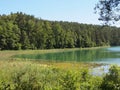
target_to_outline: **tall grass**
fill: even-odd
[[[96,47],[92,48],[74,48],[70,49],[72,48],[68,49],[70,48],[62,49],[55,49],[41,50],[15,50],[17,51],[13,50],[0,51],[0,60],[9,60],[14,58],[11,56],[22,54],[34,54],[34,53],[38,54],[51,53],[60,52],[67,51],[65,52],[70,51],[77,50],[88,49],[92,49],[105,48],[103,47]]]
[[[71,69],[62,69],[51,66],[44,65],[36,63],[32,63],[29,61],[24,62],[22,61],[15,61],[11,62],[5,61],[0,61],[0,90],[77,90],[81,88],[86,88],[84,89],[91,88],[97,88],[99,87],[94,87],[89,84],[93,83],[93,80],[92,82],[93,77],[92,76],[88,74],[88,70],[86,69],[77,70]],[[99,80],[95,83],[99,84],[101,81],[99,79],[101,78],[97,78]],[[87,87],[86,85],[87,82]]]
[[[88,69],[82,69],[84,68],[78,69],[74,69],[76,68],[71,69],[59,68],[53,66],[49,66],[44,64],[40,64],[35,62],[27,61],[0,61],[0,90],[120,90],[120,68],[115,66],[114,66],[110,68],[110,72],[103,77],[95,76],[90,75]]]
[[[75,63],[54,63],[33,61],[27,60],[15,59],[11,56],[19,54],[43,53],[48,53],[52,51],[54,52],[58,52],[55,50],[32,50],[28,50],[26,51],[0,51],[0,90],[120,90],[120,68],[115,66],[110,68],[110,72],[103,77],[89,75],[89,70],[85,68],[87,67],[88,68],[92,65],[94,66],[93,64]]]

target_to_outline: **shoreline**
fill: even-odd
[[[13,59],[12,60],[16,58],[12,58],[16,55],[23,54],[35,54],[33,53],[41,54],[50,53],[63,52],[71,51],[76,50],[88,50],[93,49],[106,48],[111,46],[101,46],[99,47],[91,47],[87,48],[89,47],[85,48],[70,48],[56,49],[46,49],[42,50],[44,49],[40,50],[6,50],[0,51],[0,60],[8,60],[11,59],[9,60]]]

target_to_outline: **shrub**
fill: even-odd
[[[36,63],[22,62],[18,63],[18,62],[16,63],[4,63],[4,65],[0,66],[0,90],[120,90],[120,68],[116,66],[112,66],[109,71],[110,72],[103,77],[95,76],[90,75],[88,69],[79,69],[81,70],[75,69],[64,69],[56,68],[48,66],[41,66],[41,65]]]
[[[116,66],[112,66],[109,70],[109,74],[108,72],[103,79],[103,81],[101,85],[101,89],[104,90],[120,90],[120,67]]]

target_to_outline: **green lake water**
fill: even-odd
[[[62,52],[60,51],[61,52],[51,53],[41,54],[37,53],[31,54],[27,55],[29,54],[18,55],[14,57],[28,59],[41,60],[45,60],[59,62],[72,62],[70,61],[77,62],[88,62],[92,63],[90,62],[98,63],[113,64],[119,64],[120,66],[120,46],[116,47],[102,48],[94,49],[90,49],[80,50],[82,49],[78,50],[63,50]]]

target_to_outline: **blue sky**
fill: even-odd
[[[15,13],[16,12],[23,12],[27,14],[34,15],[36,17],[49,20],[66,21],[83,23],[94,24],[100,24],[100,22],[98,20],[98,15],[96,14],[94,14],[94,10],[95,4],[96,4],[98,0],[1,0],[0,3],[0,14],[10,14],[11,12]]]

